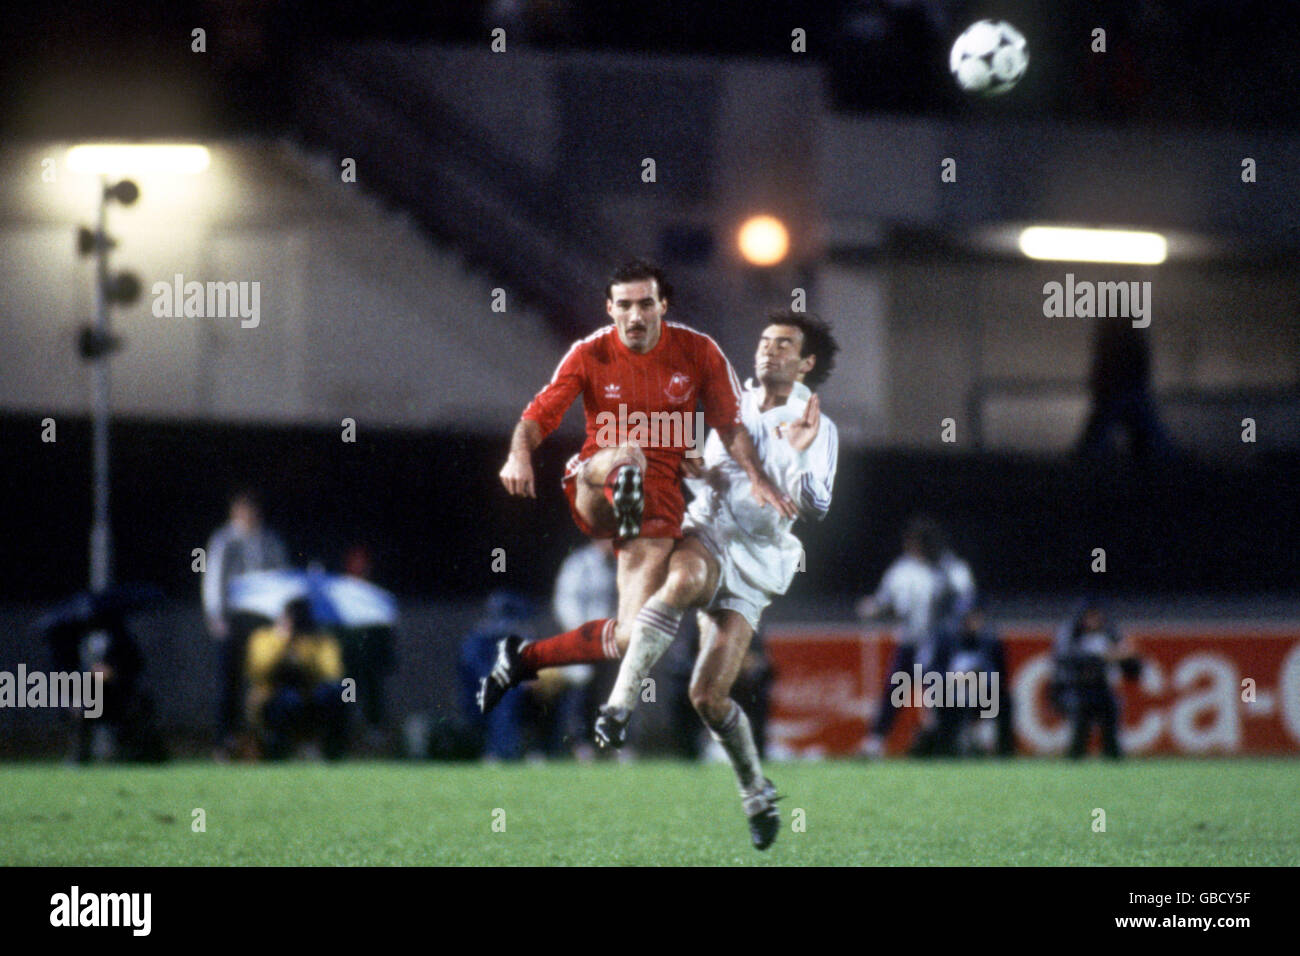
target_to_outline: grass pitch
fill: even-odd
[[[74,769],[58,765],[11,765],[0,768],[0,864],[9,865],[1023,865],[1300,865],[1300,762],[1284,760],[1167,760],[1076,764],[1044,760],[922,763],[907,761],[772,764],[766,769],[783,793],[783,830],[774,847],[762,855],[751,848],[729,767],[657,762],[494,766],[363,762],[339,764],[231,765],[188,763],[159,767]],[[1094,832],[1095,809],[1105,810],[1105,832]],[[195,809],[204,810],[206,832],[194,832]],[[797,833],[792,825],[801,809],[805,829]]]

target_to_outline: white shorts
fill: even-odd
[[[714,593],[703,609],[707,611],[730,610],[742,615],[756,633],[762,612],[769,606],[775,595],[759,587],[742,574],[734,557],[735,552],[746,547],[743,543],[718,532],[708,525],[696,522],[688,511],[683,522],[683,533],[697,537],[719,564],[718,583]]]

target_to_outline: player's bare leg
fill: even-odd
[[[632,444],[600,449],[583,463],[575,478],[574,506],[583,520],[598,537],[614,536],[629,544],[636,544],[639,534],[644,502],[642,484],[647,460],[640,448]],[[622,651],[615,648],[613,622],[605,620],[586,622],[580,628],[548,638],[546,641],[526,643],[515,634],[500,641],[492,672],[481,678],[476,696],[480,713],[490,713],[509,690],[524,681],[533,679],[539,669],[616,657]],[[621,594],[624,588],[623,568],[626,561],[620,556],[619,586]],[[646,553],[671,551],[671,540],[657,549],[650,547]],[[631,549],[637,565],[641,564],[642,547]],[[518,485],[531,493],[532,476],[529,469],[525,484]],[[514,476],[515,483],[525,482],[525,477]]]
[[[575,478],[574,504],[583,521],[599,535],[615,534],[620,540],[617,579],[620,601],[619,619],[588,621],[578,628],[540,641],[527,642],[513,635],[499,642],[497,658],[490,673],[481,679],[476,697],[480,713],[488,714],[512,687],[531,679],[543,668],[618,658],[628,646],[632,618],[661,582],[673,540],[639,538],[643,501],[640,485],[645,466],[644,453],[633,444],[615,448],[601,449],[585,462]],[[617,620],[630,622],[619,629]]]
[[[647,603],[663,585],[668,572],[669,558],[677,542],[669,538],[638,538],[619,547],[617,577],[619,603],[615,637],[616,646],[625,659],[632,650],[636,624]],[[633,707],[620,705],[612,693],[610,702],[601,709],[595,728],[596,742],[603,747],[619,747],[625,741],[627,719]],[[624,671],[622,667],[615,688],[619,701],[627,694],[618,690],[624,682]],[[640,679],[631,688],[632,699],[640,693]]]
[[[606,705],[628,713],[635,708],[644,681],[655,664],[672,643],[683,615],[688,608],[702,605],[716,589],[719,571],[718,563],[696,537],[688,535],[676,544],[669,558],[666,577],[661,586],[643,601],[632,618],[629,628],[615,630],[624,652],[618,677]],[[620,621],[629,620],[620,614]]]
[[[780,825],[775,788],[763,775],[759,756],[748,717],[730,694],[752,641],[753,629],[743,615],[730,610],[700,613],[701,643],[689,690],[690,700],[713,737],[721,744],[735,770],[744,809],[749,821],[752,841],[756,849],[765,850],[776,838]]]
[[[643,501],[642,485],[646,467],[646,459],[641,449],[632,443],[620,446],[600,449],[584,462],[576,480],[575,508],[587,524],[600,536],[614,535],[622,541],[639,536]]]

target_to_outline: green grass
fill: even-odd
[[[768,766],[783,793],[783,833],[765,855],[751,850],[729,768],[660,762],[491,766],[359,762],[334,766],[305,763],[271,766],[188,763],[155,768],[72,768],[56,765],[10,765],[0,768],[0,865],[515,865],[582,864],[1053,865],[1300,865],[1300,763],[1291,760],[1132,760],[1118,765],[1034,760],[1002,763],[834,762]],[[192,810],[206,810],[206,833],[191,832]],[[1092,832],[1094,807],[1106,812],[1106,833]],[[804,810],[806,832],[792,832],[792,811]],[[505,832],[492,832],[493,810],[505,810]]]

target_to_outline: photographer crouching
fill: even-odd
[[[297,741],[319,736],[324,756],[332,760],[344,755],[347,716],[342,691],[343,665],[338,642],[331,633],[318,630],[306,598],[290,601],[274,625],[254,631],[249,640],[246,669],[250,687],[247,700],[248,720],[259,732],[263,756],[276,761],[291,756]]]

